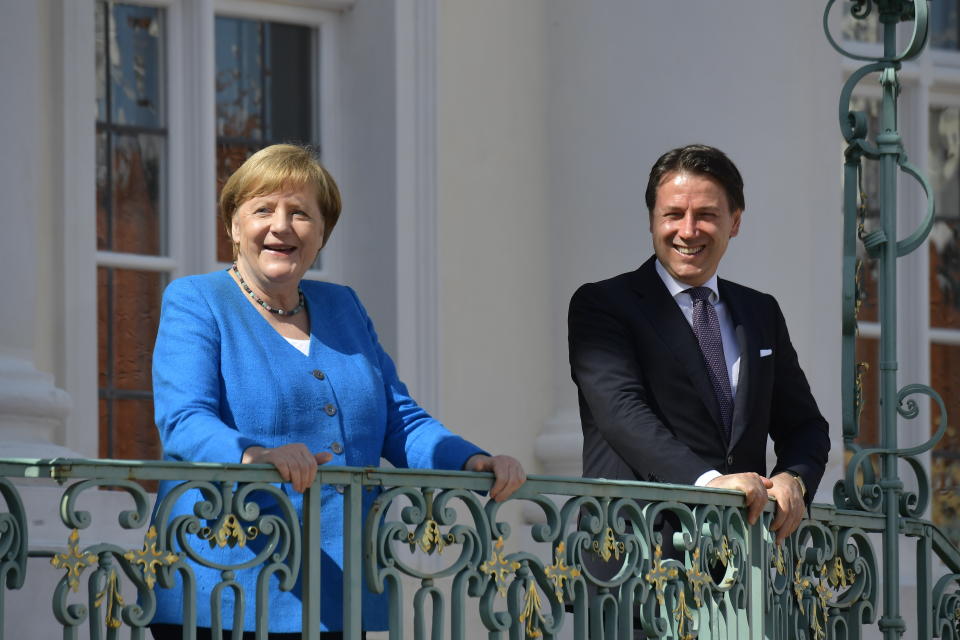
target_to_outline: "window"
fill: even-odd
[[[255,150],[277,142],[319,144],[319,22],[331,15],[309,10],[286,11],[290,21],[212,15],[216,38],[199,43],[215,61],[213,76],[191,78],[189,74],[167,73],[177,67],[169,58],[168,43],[185,35],[167,28],[177,22],[170,16],[185,8],[176,0],[157,0],[158,6],[95,0],[96,168],[96,220],[98,399],[98,453],[102,458],[157,459],[162,453],[153,418],[151,360],[163,288],[174,277],[207,270],[232,259],[232,248],[212,205],[203,216],[205,194],[216,194],[225,179]],[[186,158],[186,130],[204,119],[195,115],[202,97],[190,93],[191,79],[208,84],[216,130],[209,130],[209,146],[196,155],[210,158],[209,166],[198,173],[209,177],[209,188],[199,188],[178,200],[184,206],[173,206],[174,196],[197,181]],[[179,130],[168,115],[177,109],[182,115]],[[184,57],[202,59],[203,50],[194,50]],[[296,18],[314,18],[299,25]]]
[[[158,458],[160,449],[153,418],[149,348],[158,327],[160,298],[169,270],[143,268],[145,258],[167,255],[168,219],[164,198],[167,157],[165,111],[164,16],[163,9],[108,2],[96,2],[96,74],[97,108],[96,136],[98,368],[99,424],[99,456],[113,458]]]

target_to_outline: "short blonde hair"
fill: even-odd
[[[339,218],[342,204],[339,188],[333,178],[319,162],[310,148],[288,144],[276,144],[264,148],[252,155],[232,174],[223,187],[219,201],[219,214],[226,228],[228,237],[232,236],[232,220],[238,208],[249,199],[278,191],[289,186],[314,188],[319,210],[324,220],[323,246],[325,246]]]

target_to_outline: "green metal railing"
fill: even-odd
[[[860,628],[875,621],[879,576],[870,534],[885,531],[884,515],[818,506],[785,545],[776,546],[768,529],[772,508],[753,527],[745,523],[740,493],[644,483],[533,477],[509,501],[495,504],[479,494],[491,485],[487,474],[324,467],[305,500],[302,526],[271,468],[236,465],[75,460],[0,461],[0,490],[7,507],[0,515],[0,575],[7,589],[21,588],[30,566],[46,557],[64,573],[52,595],[52,613],[63,627],[63,638],[77,638],[85,627],[92,638],[115,637],[124,626],[138,639],[153,613],[154,593],[178,574],[190,592],[186,557],[221,570],[223,589],[230,589],[236,567],[221,567],[208,557],[211,549],[261,536],[255,569],[265,575],[280,574],[287,588],[302,580],[304,638],[315,638],[319,627],[320,549],[319,484],[342,486],[345,510],[343,591],[346,638],[360,638],[362,575],[373,589],[389,592],[390,638],[403,638],[404,612],[411,612],[414,638],[551,638],[569,628],[574,638],[631,638],[635,628],[652,638],[815,638],[859,637]],[[62,486],[59,508],[64,529],[64,551],[31,551],[27,523],[15,478],[45,478]],[[174,495],[158,506],[154,524],[150,522],[151,495],[134,480],[179,479],[203,495],[191,517],[166,522],[163,515]],[[919,537],[920,547],[941,551],[953,571],[960,572],[960,556],[922,520],[903,519],[903,533]],[[93,523],[90,513],[77,509],[85,494],[110,487],[123,493],[110,501],[117,509],[113,522]],[[110,527],[143,531],[143,546],[128,548],[108,543]],[[931,628],[955,630],[955,594],[931,618]],[[198,607],[209,607],[219,621],[220,598],[210,602],[184,601],[184,619],[190,629]],[[537,524],[511,528],[501,515],[520,504]],[[255,504],[269,494],[287,517],[261,516]],[[370,490],[379,494],[365,522],[360,515],[360,496]],[[270,603],[258,598],[249,603],[263,620]],[[657,523],[671,519],[676,533],[666,537]],[[471,610],[481,625],[467,628]]]
[[[655,484],[533,477],[506,503],[489,502],[479,493],[490,486],[484,474],[324,467],[316,482],[344,488],[344,566],[342,587],[346,638],[360,638],[362,575],[373,589],[389,591],[390,638],[403,638],[404,612],[411,612],[415,638],[551,638],[568,628],[575,638],[631,638],[635,628],[652,638],[853,638],[875,621],[880,574],[870,534],[886,534],[885,515],[819,506],[784,545],[776,546],[768,530],[772,509],[752,528],[744,520],[740,493]],[[51,595],[51,613],[63,627],[63,637],[115,638],[124,626],[140,639],[153,613],[154,593],[178,575],[191,593],[187,557],[222,571],[221,591],[231,589],[235,568],[215,565],[209,550],[262,537],[254,569],[264,575],[281,574],[287,589],[302,580],[304,638],[315,638],[319,627],[320,549],[319,490],[308,490],[301,526],[272,468],[234,465],[74,460],[0,462],[0,489],[6,508],[0,515],[0,576],[6,589],[22,588],[31,563],[49,561],[64,573]],[[901,518],[899,533],[915,537],[922,580],[929,584],[931,551],[937,553],[952,571],[938,584],[919,637],[957,637],[959,554],[928,522],[915,518]],[[46,478],[63,486],[59,502],[65,548],[56,552],[30,549],[28,523],[15,478]],[[151,496],[137,480],[179,479],[203,494],[192,517],[164,521],[165,504],[158,505],[156,523],[150,524]],[[77,508],[85,493],[107,488],[117,489],[115,521],[94,523],[90,514]],[[511,529],[500,514],[518,503],[533,507],[539,524]],[[111,528],[143,531],[143,544],[132,549],[109,543]],[[183,602],[188,631],[199,607],[209,607],[217,621],[222,601],[198,602]],[[256,504],[269,494],[287,517],[260,516]],[[360,516],[360,496],[369,490],[380,493],[365,523]],[[665,537],[657,524],[665,518],[675,521],[676,533]],[[250,604],[264,621],[269,603],[258,597]],[[482,626],[468,629],[469,611],[476,612]]]

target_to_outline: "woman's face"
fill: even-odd
[[[296,286],[315,260],[323,243],[324,221],[318,206],[315,191],[311,186],[284,187],[276,192],[251,198],[239,206],[232,220],[232,239],[238,246],[237,260],[243,271],[263,288],[271,288],[281,285]]]

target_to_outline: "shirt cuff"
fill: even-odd
[[[714,479],[722,475],[718,470],[712,469],[705,472],[698,477],[694,484],[694,486],[702,487],[705,486]]]

